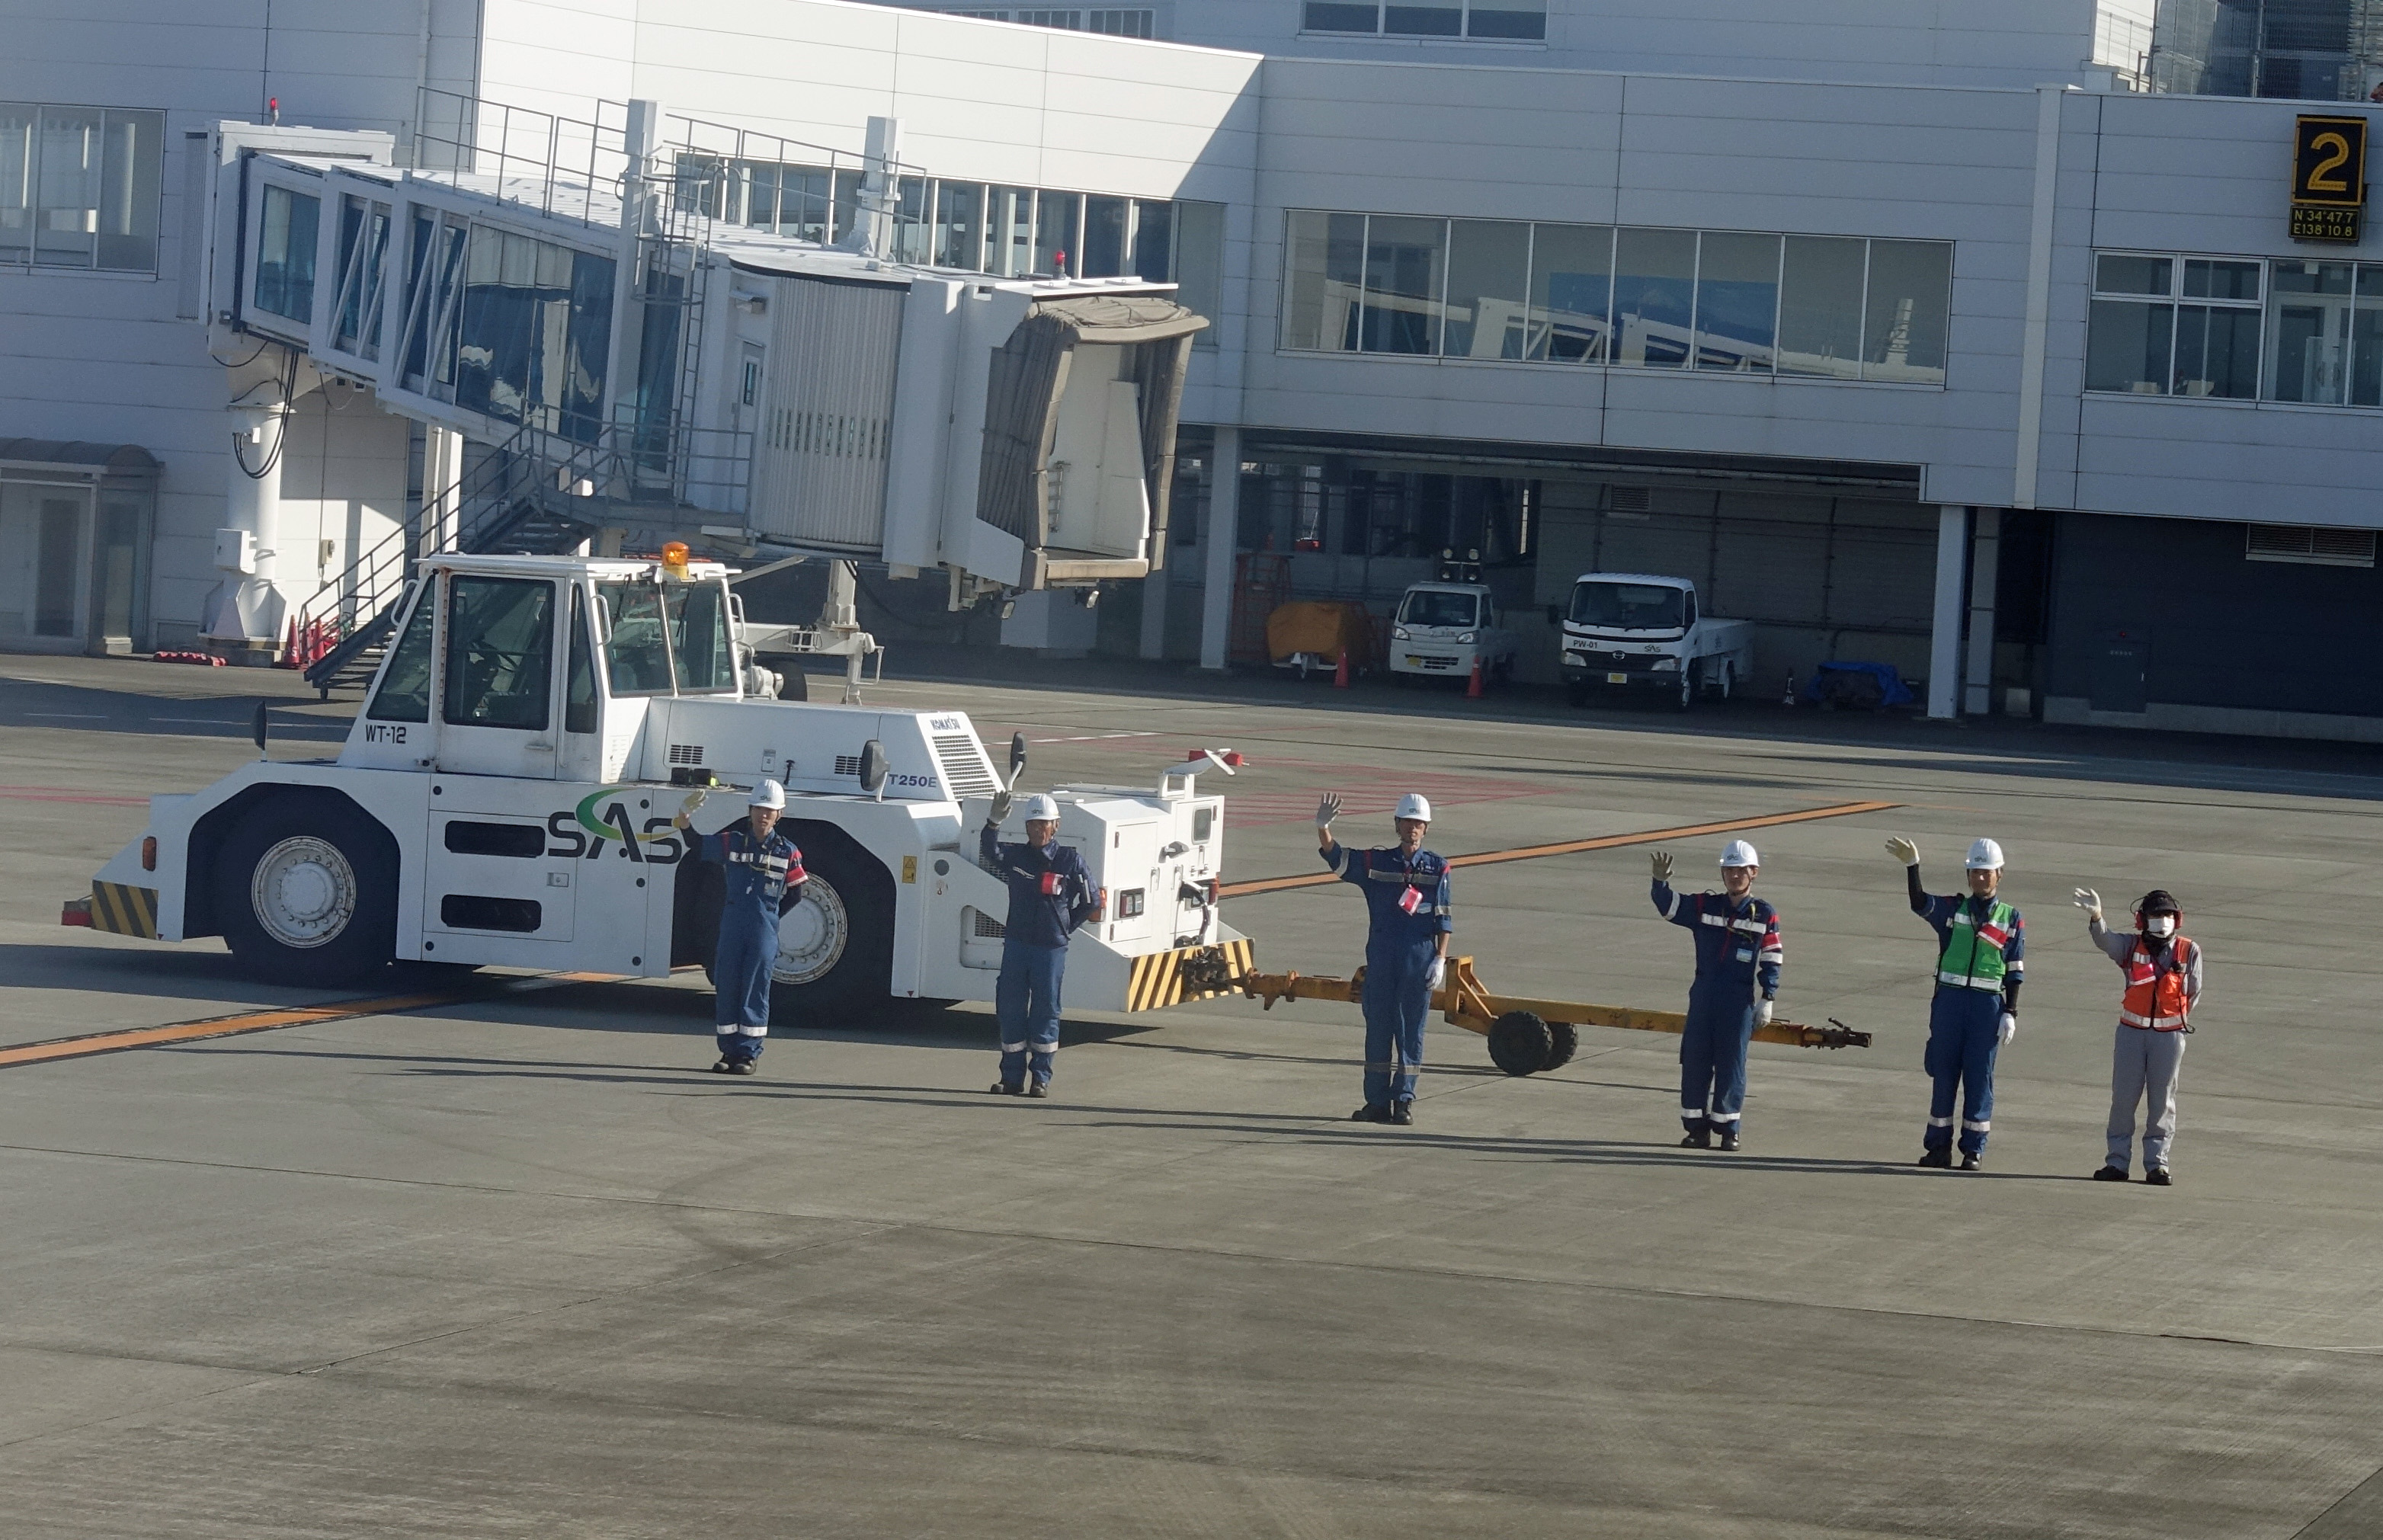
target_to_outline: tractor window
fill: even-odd
[[[412,722],[427,722],[431,671],[434,604],[426,601],[416,602],[388,663],[366,715],[368,720]]]
[[[564,730],[574,733],[591,733],[598,731],[599,719],[599,696],[583,588],[574,583],[571,589],[571,616]]]
[[[688,693],[733,692],[737,686],[728,632],[728,610],[724,587],[717,583],[668,585],[663,591],[678,687]]]
[[[672,693],[670,653],[664,633],[661,591],[656,585],[638,581],[599,584],[597,593],[610,630],[604,647],[606,669],[615,696]]]
[[[553,585],[549,581],[456,574],[451,575],[443,719],[449,724],[544,732],[549,722],[553,637]]]

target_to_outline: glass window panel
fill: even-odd
[[[2102,254],[2096,258],[2095,290],[2099,292],[2117,294],[2141,294],[2167,297],[2172,293],[2173,262],[2169,257],[2118,254]]]
[[[1772,371],[1781,264],[1781,236],[1708,232],[1701,235],[1697,284],[1697,348],[1694,366],[1698,369],[1767,374]]]
[[[1557,362],[1611,363],[1611,310],[1614,231],[1611,227],[1540,224],[1534,226],[1527,354],[1530,359]]]
[[[1379,30],[1379,5],[1334,3],[1330,0],[1306,0],[1303,15],[1303,27],[1309,31],[1327,31],[1373,33]]]
[[[583,589],[575,584],[571,587],[569,648],[566,677],[565,732],[587,733],[598,732],[599,723],[599,696],[597,684]]]
[[[1147,282],[1171,281],[1173,254],[1173,204],[1163,201],[1137,200],[1134,205],[1134,220],[1131,272]]]
[[[456,356],[455,401],[461,407],[512,421],[523,421],[529,401],[537,242],[477,224],[470,229]]]
[[[1546,34],[1546,16],[1544,0],[1498,0],[1498,4],[1488,8],[1475,6],[1469,8],[1466,15],[1467,34],[1474,38],[1542,40]]]
[[[1403,354],[1429,354],[1438,351],[1441,301],[1447,235],[1446,220],[1379,216],[1367,217],[1364,308],[1360,337],[1360,351]]]
[[[35,142],[35,263],[87,267],[94,265],[101,191],[104,113],[100,109],[42,107]]]
[[[1034,273],[1056,276],[1077,276],[1074,264],[1078,250],[1078,232],[1082,199],[1080,194],[1043,191],[1037,201]]]
[[[660,588],[651,583],[607,583],[598,585],[597,594],[607,622],[603,649],[606,670],[613,695],[668,694],[672,689],[672,671],[665,637]]]
[[[2260,277],[2264,265],[2254,261],[2227,261],[2187,259],[2183,265],[2183,293],[2185,297],[2256,302],[2260,297]]]
[[[97,265],[104,270],[155,272],[162,171],[164,114],[157,112],[111,110],[106,113],[103,157],[103,181],[97,229]]]
[[[395,648],[391,652],[366,715],[369,720],[416,722],[427,722],[430,688],[434,604],[425,601],[416,603]]]
[[[833,175],[833,214],[830,240],[843,241],[854,232],[858,216],[858,200],[863,173],[854,170],[836,170]]]
[[[389,206],[350,196],[342,199],[340,243],[340,288],[336,330],[336,347],[368,357],[377,357],[380,315],[378,304],[389,221]]]
[[[2266,394],[2271,400],[2341,405],[2345,401],[2353,264],[2347,263],[2282,260],[2271,264],[2266,326]]]
[[[1032,271],[1034,220],[1034,190],[1019,188],[996,188],[992,190],[989,226],[991,233],[988,270],[1003,276],[1022,276]]]
[[[264,190],[254,302],[260,310],[301,322],[311,322],[315,268],[319,199],[269,184]]]
[[[934,235],[936,265],[969,271],[982,271],[984,189],[981,184],[941,183],[937,184]]]
[[[568,317],[568,380],[560,400],[560,431],[576,441],[593,443],[601,425],[613,302],[614,263],[611,258],[576,252],[572,254]]]
[[[549,718],[549,685],[553,647],[552,585],[546,581],[451,574],[442,720],[449,724],[528,731],[545,731]]]
[[[2383,265],[2359,264],[2355,274],[2355,293],[2352,323],[2351,400],[2353,405],[2383,405]]]
[[[1520,222],[1458,220],[1452,223],[1449,261],[1445,351],[1449,356],[1493,359],[1522,359],[1525,341],[1531,226]]]
[[[934,263],[930,201],[933,185],[924,177],[897,178],[894,218],[893,254],[896,261],[923,265]]]
[[[2096,301],[2092,302],[2089,325],[2086,386],[2087,390],[2164,394],[2168,382],[2173,306],[2118,301]]]
[[[683,692],[710,693],[735,690],[736,683],[728,632],[728,609],[722,585],[714,584],[668,584],[662,589],[666,619],[678,686]]]
[[[1941,242],[1871,240],[1871,243],[1864,337],[1864,379],[1942,385],[1944,381],[1949,314],[1951,245]]]
[[[1860,373],[1860,348],[1867,243],[1860,239],[1792,236],[1784,238],[1778,343],[1778,372],[1784,375],[1815,377],[1857,378]]]
[[[1362,292],[1364,216],[1292,211],[1287,217],[1287,290],[1282,346],[1290,350],[1356,351]]]
[[[1681,368],[1689,358],[1697,237],[1694,231],[1624,228],[1619,230],[1616,246],[1615,328],[1619,345],[1615,361],[1626,365]]]
[[[1461,36],[1463,13],[1459,6],[1390,4],[1385,6],[1383,30],[1386,34],[1417,36]]]
[[[31,201],[36,110],[29,104],[0,102],[0,263],[21,265],[31,262],[33,219]]]
[[[1174,223],[1176,228],[1175,280],[1178,285],[1177,302],[1213,321],[1220,315],[1225,204],[1187,201],[1175,205]],[[1216,347],[1217,327],[1213,325],[1193,335],[1193,347]]]
[[[1077,266],[1077,276],[1091,277],[1114,277],[1127,273],[1127,237],[1130,202],[1125,198],[1089,197],[1084,200],[1084,225]]]
[[[2254,398],[2257,387],[2260,314],[2256,309],[2185,304],[2177,309],[2174,393],[2184,397]]]

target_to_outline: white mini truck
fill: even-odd
[[[336,758],[259,759],[197,794],[154,796],[146,830],[104,868],[66,920],[168,942],[218,934],[253,977],[311,987],[355,985],[393,960],[655,977],[712,959],[722,897],[721,868],[694,859],[672,821],[693,786],[716,786],[694,825],[710,833],[745,816],[746,790],[765,777],[785,785],[784,821],[812,875],[784,908],[772,1006],[792,1023],[849,1016],[887,997],[990,1001],[999,964],[1006,886],[977,862],[978,832],[1002,780],[966,713],[781,702],[754,694],[737,646],[737,605],[721,565],[563,557],[446,555],[423,561],[388,656]],[[1198,794],[1196,775],[1239,758],[1197,750],[1145,787],[1056,786],[1061,842],[1078,848],[1108,903],[1074,938],[1067,978],[1071,1007],[1140,1011],[1221,992],[1253,964],[1250,942],[1221,920],[1217,886],[1225,834],[1221,798]]]

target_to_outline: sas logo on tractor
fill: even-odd
[[[625,786],[601,788],[580,801],[574,808],[551,812],[546,825],[555,843],[546,853],[550,856],[596,859],[603,854],[608,841],[614,842],[619,853],[634,862],[660,865],[674,864],[686,854],[687,845],[678,834],[670,817],[650,815],[650,798],[638,798],[638,808],[646,814],[641,831],[624,800],[613,800],[599,810],[598,804],[634,790]]]

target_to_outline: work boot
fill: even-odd
[[[2092,1179],[2099,1181],[2109,1181],[2125,1182],[2130,1179],[2129,1173],[2125,1169],[2106,1164],[2093,1172]],[[2152,1178],[2147,1175],[2147,1181]]]
[[[988,1090],[990,1094],[1018,1096],[1024,1094],[1022,1085],[1015,1085],[997,1080],[989,1087]]]
[[[2171,1185],[2170,1175],[2166,1167],[2152,1167],[2147,1169],[2144,1179],[2146,1185],[2167,1187]]]
[[[1966,1172],[1973,1172],[1982,1169],[1982,1154],[1977,1152],[1969,1152],[1962,1156],[1959,1165],[1959,1169]]]
[[[711,1072],[718,1074],[728,1074],[734,1072],[734,1066],[731,1061],[726,1058],[722,1057],[711,1066]]]
[[[1739,1131],[1734,1127],[1725,1131],[1722,1134],[1718,1148],[1723,1152],[1737,1152],[1741,1146],[1741,1137]]]
[[[1936,1168],[1950,1168],[1953,1164],[1951,1149],[1947,1148],[1926,1150],[1916,1164],[1920,1167]]]
[[[1024,1094],[1031,1099],[1047,1099],[1049,1095],[1048,1081],[1035,1081],[1026,1089]]]
[[[750,1076],[758,1073],[758,1064],[755,1060],[746,1059],[732,1062],[729,1073],[744,1076]]]
[[[1387,1121],[1396,1126],[1412,1126],[1414,1120],[1412,1099],[1400,1099],[1393,1103]]]
[[[1391,1121],[1391,1113],[1386,1105],[1368,1103],[1353,1112],[1350,1116],[1352,1121],[1377,1123],[1388,1123]]]
[[[1710,1128],[1698,1127],[1688,1131],[1680,1141],[1680,1145],[1685,1148],[1704,1149],[1710,1148],[1711,1144],[1711,1134]]]

